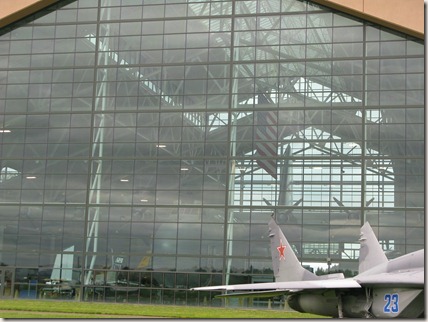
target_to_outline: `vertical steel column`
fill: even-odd
[[[367,73],[366,50],[366,25],[363,28],[363,65],[363,94],[362,101],[363,103],[361,113],[362,111],[362,130],[361,159],[362,157],[361,164],[361,200],[360,205],[362,208],[360,220],[360,226],[363,226],[367,220],[365,206],[366,208],[366,199],[367,193],[366,189],[367,173],[367,162],[366,158],[367,156],[366,152],[367,148],[367,128],[366,124],[367,118],[367,113],[366,109],[367,103]]]
[[[232,34],[232,40],[231,44],[233,52],[231,56],[232,60],[231,63],[231,76],[230,97],[231,95],[230,104],[230,113],[229,111],[230,119],[230,129],[229,134],[230,150],[229,161],[230,159],[228,184],[227,189],[229,189],[228,194],[228,203],[227,218],[225,219],[226,227],[225,226],[226,234],[226,267],[225,284],[228,285],[230,280],[230,275],[232,263],[233,248],[234,222],[234,209],[229,207],[234,201],[234,194],[236,162],[236,126],[239,112],[233,112],[238,105],[238,94],[237,96],[238,86],[237,73],[235,63],[238,59],[239,55],[239,37],[235,39],[235,9],[236,1],[232,5],[232,26],[231,30]]]
[[[237,113],[232,113],[233,119],[231,125],[231,137],[232,139],[230,143],[231,147],[231,153],[230,157],[233,158],[230,162],[229,173],[228,195],[229,205],[234,202],[234,196],[235,192],[234,188],[235,184],[236,160],[235,158],[236,156],[236,131]],[[229,285],[231,267],[232,263],[233,248],[234,220],[234,208],[228,207],[227,222],[227,228],[226,226],[227,234],[227,241],[226,239],[227,248],[226,259],[227,257],[226,276],[226,285]],[[235,100],[235,98],[232,99]]]
[[[95,131],[93,136],[91,162],[91,178],[89,197],[89,203],[90,207],[88,217],[88,226],[90,225],[86,238],[86,258],[85,263],[88,265],[88,252],[92,243],[92,250],[91,259],[89,264],[86,268],[85,285],[90,284],[93,270],[97,256],[100,209],[99,205],[101,201],[101,185],[103,170],[103,161],[104,135],[106,100],[107,89],[108,71],[104,69],[102,73],[101,81],[98,88],[95,100],[94,114],[94,119],[93,126]],[[98,33],[96,44],[98,53],[102,52],[101,56],[98,56],[97,69],[101,61],[104,66],[108,65],[109,39],[110,28],[107,24],[104,29],[104,41],[101,41],[101,26]],[[105,11],[108,19],[110,15],[110,8],[101,8],[100,10]],[[97,79],[94,81],[97,82],[99,69],[97,72]],[[91,213],[93,213],[92,220],[90,218]],[[95,203],[95,207],[90,206]]]

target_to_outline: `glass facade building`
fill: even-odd
[[[20,297],[75,297],[86,300],[218,305],[210,293],[188,292],[189,287],[267,281],[273,280],[267,224],[273,213],[303,264],[316,269],[356,271],[358,266],[359,230],[364,221],[369,221],[390,258],[424,247],[425,118],[424,113],[424,41],[302,0],[81,0],[59,2],[21,23],[0,29],[0,295]]]

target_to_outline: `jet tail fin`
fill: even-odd
[[[302,267],[291,246],[273,217],[269,222],[269,235],[271,242],[272,265],[276,282],[296,281],[311,280],[318,279],[318,276],[310,272]]]
[[[381,247],[376,236],[373,231],[373,230],[367,221],[361,228],[360,241],[359,270],[359,274],[375,266],[383,263],[388,262],[388,260]]]

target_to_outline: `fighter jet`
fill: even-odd
[[[424,316],[424,249],[419,250],[388,261],[368,221],[361,227],[360,244],[359,273],[351,278],[344,278],[343,273],[318,276],[303,268],[273,216],[269,223],[269,233],[275,282],[198,287],[191,289],[197,291],[232,291],[232,293],[223,294],[218,297],[272,297],[284,295],[289,306],[296,311],[335,317],[359,318],[363,317],[390,318],[416,318]]]

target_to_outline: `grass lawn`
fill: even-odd
[[[198,319],[209,318],[225,318],[229,319],[248,318],[256,319],[289,318],[324,318],[317,315],[291,312],[279,310],[259,309],[219,308],[206,307],[154,305],[117,303],[64,301],[54,300],[0,300],[0,318],[86,318],[128,318],[149,317]]]

